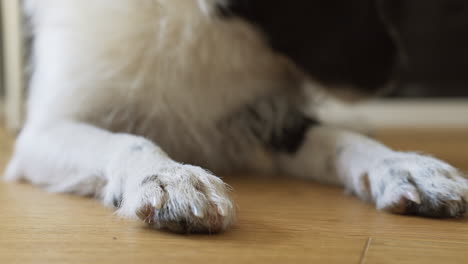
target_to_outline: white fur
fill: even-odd
[[[343,184],[348,191],[355,194],[364,200],[375,202],[378,209],[386,210],[398,213],[407,213],[406,208],[408,202],[415,203],[414,213],[431,216],[438,216],[436,210],[447,210],[446,215],[456,216],[464,213],[466,204],[468,200],[468,182],[460,172],[451,166],[437,159],[419,154],[394,151],[375,141],[355,133],[332,127],[319,127],[309,131],[307,143],[294,157],[281,154],[280,161],[282,166],[288,173],[304,178],[309,178],[313,175],[322,182],[334,184]]]
[[[301,102],[308,79],[287,59],[271,51],[261,33],[241,19],[219,20],[212,15],[214,0],[25,0],[25,10],[32,19],[34,37],[34,72],[30,86],[27,121],[17,141],[15,153],[5,175],[10,180],[25,179],[55,192],[71,192],[83,195],[96,195],[109,205],[119,200],[119,214],[128,217],[138,217],[158,228],[168,228],[175,231],[220,231],[230,226],[235,218],[234,206],[222,181],[203,169],[182,163],[196,164],[220,172],[247,170],[272,172],[278,169],[293,175],[344,185],[365,199],[370,193],[362,187],[362,176],[367,172],[373,197],[380,209],[401,200],[408,191],[415,193],[412,187],[404,187],[405,193],[391,183],[397,181],[379,164],[383,161],[411,154],[396,153],[369,139],[336,129],[324,127],[311,129],[304,144],[295,156],[273,153],[246,130],[247,122],[240,114],[245,107],[263,98],[275,98],[276,112],[259,104],[259,111],[270,121],[263,130],[277,130],[277,123],[284,120],[287,106]],[[454,169],[437,160],[412,155],[411,162],[392,162],[391,168],[411,173],[417,182],[424,182],[425,173],[418,169],[423,166],[434,167],[432,178],[437,190],[422,183],[414,188],[421,193],[438,193],[437,200],[447,199],[447,193],[453,193],[453,198],[466,197],[466,186],[452,183],[465,181]],[[384,193],[373,192],[382,181],[393,187]],[[452,180],[436,172],[440,170],[448,171]],[[453,216],[465,208],[453,207]],[[344,153],[338,156],[337,147]]]

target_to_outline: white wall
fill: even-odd
[[[19,4],[21,0],[2,0],[1,2],[3,37],[3,50],[4,57],[3,61],[5,66],[4,77],[5,81],[6,99],[4,104],[6,124],[9,129],[16,130],[21,126],[22,114],[24,84],[22,58],[23,53],[22,48],[21,21]]]
[[[338,104],[333,104],[329,106],[324,110],[326,116],[337,121],[334,122],[346,122],[352,126],[357,125],[369,126],[371,128],[468,128],[468,98],[466,99],[381,99],[353,105],[349,106],[345,106]]]

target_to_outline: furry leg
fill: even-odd
[[[316,126],[309,130],[303,145],[295,155],[280,155],[279,159],[283,170],[290,174],[304,178],[311,178],[328,183],[344,185],[346,189],[363,199],[375,202],[377,208],[397,213],[415,214],[433,217],[456,217],[464,214],[466,209],[468,196],[468,182],[459,171],[448,164],[435,158],[417,154],[394,151],[371,139],[361,135],[336,128],[323,126]]]
[[[6,180],[23,179],[42,186],[53,192],[69,192],[84,195],[99,195],[106,205],[114,205],[119,208],[118,213],[126,217],[138,217],[156,228],[166,228],[179,232],[218,232],[228,227],[234,221],[234,207],[228,196],[226,185],[217,177],[198,167],[178,163],[169,158],[163,151],[150,141],[133,135],[112,133],[86,124],[62,121],[44,129],[26,127],[18,138],[15,153],[6,171]]]

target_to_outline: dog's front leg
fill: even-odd
[[[300,149],[294,154],[280,154],[279,158],[283,169],[288,173],[299,177],[316,179],[323,182],[344,185],[346,189],[363,199],[375,202],[377,208],[397,213],[414,214],[433,217],[456,217],[465,214],[468,189],[467,181],[459,171],[451,166],[437,159],[419,154],[394,151],[371,139],[351,132],[336,128],[323,126],[315,126],[308,131],[304,142]]]
[[[226,186],[219,178],[198,167],[181,164],[171,159],[159,148],[147,139],[133,135],[112,133],[87,124],[61,121],[51,126],[37,127],[25,127],[18,139],[14,156],[7,169],[6,176],[8,180],[24,179],[57,192],[71,192],[86,195],[100,195],[106,205],[115,205],[120,215],[128,217],[138,217],[156,228],[166,228],[178,232],[219,232],[228,227],[234,220],[234,207],[228,196]]]

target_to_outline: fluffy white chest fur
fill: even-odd
[[[303,110],[318,99],[315,93],[307,90],[312,80],[287,56],[272,50],[263,33],[250,23],[240,18],[222,19],[215,14],[217,5],[228,5],[230,1],[202,0],[25,0],[25,11],[30,17],[34,34],[33,57],[34,72],[31,80],[27,122],[18,138],[15,154],[5,175],[10,180],[25,179],[54,191],[96,196],[109,206],[115,206],[122,216],[140,218],[156,228],[165,228],[181,232],[217,232],[228,228],[235,219],[235,208],[224,183],[201,166],[217,173],[243,171],[277,172],[341,185],[364,199],[375,202],[378,208],[396,212],[442,217],[461,216],[465,211],[468,192],[466,180],[456,169],[437,159],[410,153],[396,152],[363,136],[322,124]]]

